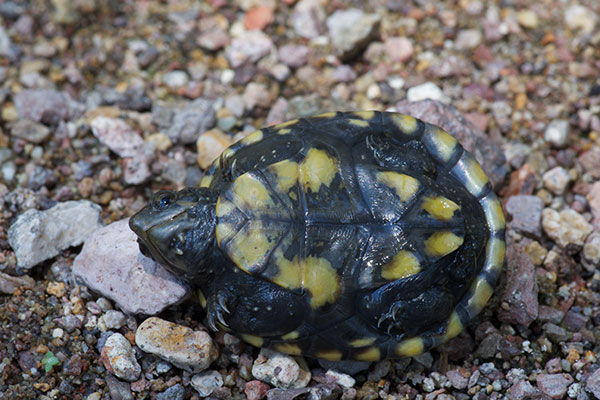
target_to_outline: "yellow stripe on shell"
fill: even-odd
[[[322,359],[332,361],[338,361],[342,359],[342,352],[336,349],[331,349],[329,350],[320,350],[315,352],[315,356]]]
[[[491,238],[488,242],[486,250],[486,260],[483,269],[487,270],[491,272],[499,272],[503,265],[505,256],[505,248],[506,246],[504,241],[497,238]]]
[[[332,118],[336,116],[338,114],[335,112],[327,112],[315,116],[315,118]]]
[[[316,309],[328,303],[334,303],[340,291],[340,279],[338,274],[333,268],[327,259],[309,256],[304,261],[304,276],[303,287],[310,292],[311,297],[310,304],[311,308]]]
[[[297,184],[298,180],[299,172],[299,166],[296,162],[288,160],[284,160],[273,164],[268,167],[271,172],[277,177],[277,187],[279,191],[283,193],[287,193],[289,189],[293,186]]]
[[[330,155],[325,151],[317,148],[311,148],[300,165],[300,170],[302,182],[305,188],[308,187],[314,192],[318,192],[321,185],[329,186],[338,171],[338,160]]]
[[[412,357],[423,353],[424,349],[424,343],[421,337],[414,337],[409,339],[401,341],[396,347],[395,351],[397,356],[402,357]]]
[[[367,127],[369,126],[369,122],[365,120],[359,119],[350,119],[347,121],[351,124],[362,128]]]
[[[280,245],[278,249],[276,250],[273,258],[278,270],[277,274],[271,278],[272,282],[286,289],[296,289],[302,287],[302,272],[301,267],[298,262],[298,256],[294,257],[293,260],[289,260],[284,256]]]
[[[236,235],[237,232],[232,224],[221,221],[216,225],[215,231],[215,235],[216,239],[218,245],[221,246],[223,242],[226,242]]]
[[[428,130],[425,140],[429,141],[434,148],[439,156],[444,162],[448,162],[454,150],[458,143],[456,139],[452,136],[440,128],[435,126],[431,125]]]
[[[400,250],[394,257],[391,262],[388,263],[383,266],[381,271],[381,275],[384,279],[393,280],[401,279],[415,274],[421,271],[418,258],[411,252],[404,250]]]
[[[275,125],[273,128],[275,129],[279,129],[291,126],[295,124],[299,121],[298,119],[294,119],[294,120],[287,121],[280,124]]]
[[[420,185],[419,181],[411,176],[390,171],[376,173],[376,179],[380,182],[395,190],[396,193],[402,202],[406,202],[414,196],[418,190]]]
[[[448,323],[446,327],[446,331],[443,336],[443,340],[448,340],[458,335],[464,328],[456,311],[454,311],[451,315]]]
[[[463,244],[464,238],[458,236],[452,232],[448,231],[440,231],[432,234],[425,242],[425,251],[429,256],[438,257],[442,257],[453,252]]]
[[[279,129],[275,132],[280,135],[285,135],[291,132],[291,129],[289,128],[282,128],[284,129]]]
[[[473,196],[478,197],[484,188],[489,182],[489,180],[482,168],[472,155],[465,152],[455,167],[451,171],[452,174],[456,176]]]
[[[230,214],[233,211],[237,208],[233,203],[219,196],[215,207],[215,212],[217,217],[220,218]]]
[[[428,212],[432,216],[437,220],[446,221],[451,220],[456,210],[460,209],[460,206],[454,202],[442,196],[431,196],[425,198],[421,204],[421,208]]]
[[[355,355],[354,358],[359,361],[376,361],[380,360],[381,356],[380,349],[377,347],[373,346]]]
[[[365,337],[363,338],[354,339],[348,343],[349,346],[357,348],[369,346],[373,344],[376,340],[376,338],[374,337]]]
[[[293,340],[297,339],[300,335],[300,333],[296,330],[295,330],[282,335],[281,338],[283,340]]]
[[[302,351],[300,347],[296,344],[292,343],[278,343],[273,346],[274,349],[280,352],[293,355],[301,355]]]
[[[214,178],[214,175],[205,174],[201,180],[200,185],[200,187],[208,187],[211,185]]]
[[[240,143],[246,146],[249,145],[253,144],[262,140],[264,136],[263,131],[261,130],[257,130],[244,138],[240,140]]]
[[[505,220],[503,210],[501,205],[499,201],[494,194],[481,200],[481,204],[483,208],[489,227],[492,232],[496,232],[500,230],[505,228]]]
[[[375,111],[359,111],[357,112],[353,112],[352,115],[354,115],[365,120],[370,120],[374,118],[375,116]]]
[[[469,301],[469,305],[473,308],[473,311],[478,312],[486,305],[488,301],[491,297],[493,293],[493,289],[488,282],[484,279],[478,277],[474,284],[474,288],[473,292]]]
[[[247,334],[240,334],[241,339],[246,342],[256,347],[262,347],[264,343],[264,339],[261,337],[253,335]]]
[[[398,127],[401,132],[405,134],[410,135],[415,133],[417,129],[417,120],[413,117],[403,114],[394,113],[390,114],[390,118],[394,124]]]

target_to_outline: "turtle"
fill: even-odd
[[[210,329],[230,331],[249,344],[289,354],[329,360],[369,361],[415,356],[456,336],[479,313],[491,297],[504,262],[505,244],[505,223],[502,208],[482,167],[453,137],[439,127],[406,115],[392,112],[362,111],[358,112],[333,112],[294,120],[258,130],[224,150],[209,169],[197,187],[155,193],[149,204],[130,219],[130,228],[138,235],[139,250],[194,286]]]

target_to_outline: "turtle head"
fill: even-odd
[[[153,195],[150,204],[131,217],[129,224],[130,228],[137,234],[141,253],[161,264],[174,274],[190,281],[200,281],[212,268],[212,255],[214,250],[215,216],[215,209],[217,194],[208,188],[187,188],[180,191],[159,191]]]

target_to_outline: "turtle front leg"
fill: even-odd
[[[386,284],[373,292],[365,295],[359,305],[361,312],[374,326],[390,335],[395,335],[397,340],[409,336],[413,336],[427,330],[434,329],[450,315],[454,301],[453,294],[441,287],[435,286],[420,293],[406,293],[404,282],[400,280]]]
[[[206,311],[209,326],[214,330],[218,329],[219,325],[234,332],[266,337],[284,334],[293,330],[299,326],[307,312],[306,302],[301,296],[263,279],[254,277],[241,271],[224,274],[215,280],[207,292],[207,300]]]

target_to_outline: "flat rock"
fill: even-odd
[[[508,172],[508,167],[505,155],[500,144],[490,138],[462,115],[455,107],[433,100],[424,100],[416,102],[411,102],[404,100],[395,105],[396,111],[407,114],[440,127],[455,137],[465,149],[472,153],[487,174],[494,188],[498,188],[506,179]]]
[[[501,308],[498,313],[498,317],[502,322],[515,323],[525,327],[529,326],[538,317],[538,289],[535,276],[535,267],[529,256],[519,246],[510,246],[507,250],[506,258],[507,278],[507,285],[501,301],[507,304],[507,308]]]
[[[530,195],[517,195],[515,196],[511,196],[506,204],[506,210],[512,219],[510,224],[513,229],[523,234],[537,238],[541,238],[541,217],[543,206],[543,202],[539,197]]]
[[[204,331],[194,331],[187,327],[180,325],[155,317],[150,317],[143,322],[137,329],[135,338],[137,346],[144,351],[156,355],[178,367],[193,373],[197,373],[202,371],[209,367],[212,362],[218,357],[218,349],[214,344],[209,334]]]
[[[14,97],[14,103],[20,118],[29,119],[33,121],[51,125],[58,124],[59,121],[64,120],[68,117],[69,109],[68,98],[62,93],[58,91],[50,89],[25,89],[18,93]]]
[[[136,131],[123,119],[100,116],[93,119],[90,124],[93,134],[105,145],[111,150],[121,157],[134,157],[141,154],[144,141],[140,134]]]
[[[127,218],[113,223],[95,232],[85,243],[80,254],[76,258],[73,264],[73,274],[87,286],[116,302],[123,311],[130,314],[141,314],[152,315],[160,312],[169,306],[179,302],[185,297],[188,291],[188,286],[151,259],[141,254],[137,243],[137,236],[129,228]]]
[[[376,14],[367,14],[359,9],[352,8],[345,10],[337,10],[328,18],[326,22],[332,44],[338,56],[343,60],[348,60],[360,53],[377,34],[380,21],[380,17]]]
[[[19,266],[26,269],[30,269],[41,262],[54,257],[61,251],[69,247],[79,245],[90,236],[93,232],[102,227],[100,216],[101,207],[87,200],[60,202],[50,209],[43,211],[32,209],[26,211],[18,217],[8,230],[8,241],[15,253]]]

